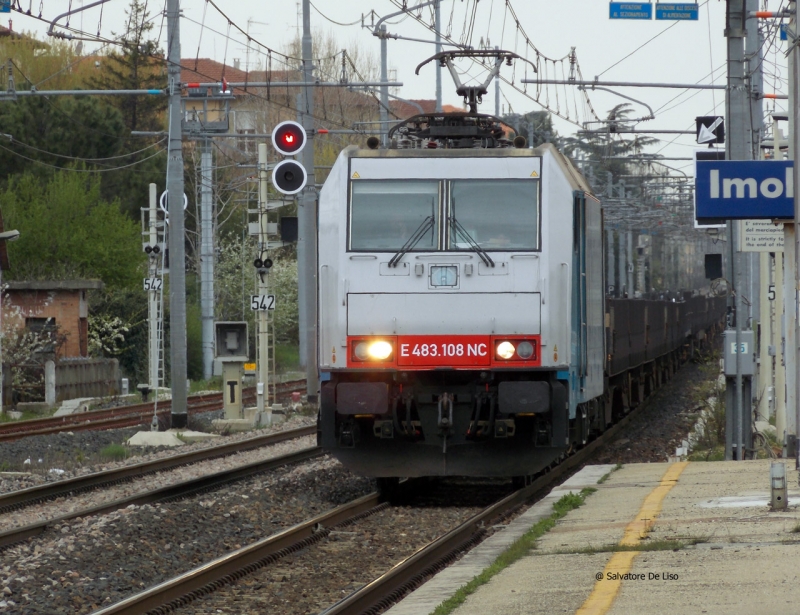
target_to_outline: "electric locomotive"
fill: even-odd
[[[470,106],[469,113],[419,115],[394,126],[384,147],[373,137],[366,148],[351,146],[340,153],[319,195],[318,363],[322,379],[319,421],[319,444],[357,474],[379,477],[464,475],[481,476],[526,476],[536,473],[563,455],[575,441],[585,441],[595,421],[611,420],[603,406],[605,360],[601,206],[578,169],[550,143],[529,150],[521,137],[509,141],[499,118],[477,113],[476,104],[509,52],[485,52],[497,58],[489,81],[472,89],[456,83]],[[451,68],[452,59],[465,52],[446,52],[434,57]],[[586,407],[596,408],[595,417],[584,416]]]

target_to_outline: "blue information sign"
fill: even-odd
[[[793,168],[792,161],[726,161],[722,160],[708,161],[697,160],[695,186],[696,216],[698,221],[712,219],[792,219],[794,215],[794,203]]]
[[[0,0],[0,13],[10,13],[11,11],[11,0]]]
[[[609,15],[610,19],[624,19],[647,20],[652,19],[652,3],[611,2]]]
[[[697,21],[699,17],[699,8],[697,3],[656,3],[656,20],[690,20]]]

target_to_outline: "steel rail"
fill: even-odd
[[[654,400],[652,394],[601,435],[577,451],[568,454],[542,473],[529,485],[507,496],[407,558],[380,577],[323,611],[322,615],[363,615],[377,613],[422,583],[428,577],[463,551],[481,540],[491,520],[501,516],[530,500],[576,468],[588,461],[598,448],[608,444]],[[272,537],[238,550],[104,609],[97,611],[92,615],[131,615],[146,612],[155,614],[173,610],[240,578],[274,561],[276,555],[287,554],[308,546],[328,533],[326,528],[314,535],[313,529],[316,522],[323,526],[327,523],[319,518],[300,525],[306,533],[290,536],[288,530],[277,536],[285,539],[281,548],[259,551],[277,537]],[[377,503],[377,493],[372,496]]]
[[[328,535],[332,527],[376,511],[380,501],[378,493],[373,493],[339,507],[257,542],[227,554],[190,571],[112,605],[94,612],[93,615],[140,615],[170,603],[180,604],[191,600],[195,596],[210,592],[219,584],[220,579],[236,579],[271,562],[271,558],[295,551],[315,543]]]
[[[35,503],[113,483],[117,483],[207,460],[275,444],[292,439],[315,434],[317,428],[313,425],[255,437],[154,460],[142,462],[73,478],[6,493],[0,495],[0,513],[24,507]]]
[[[162,613],[188,603],[198,597],[209,593],[270,563],[279,557],[309,546],[327,536],[331,528],[371,509],[380,501],[378,494],[371,494],[278,534],[233,552],[103,609],[96,611],[92,615],[140,615],[144,613]],[[495,503],[400,563],[382,576],[324,611],[325,615],[354,615],[374,607],[385,596],[404,592],[403,587],[416,583],[427,570],[439,565],[481,538],[490,520],[499,517],[530,499],[587,459],[593,452],[632,420],[646,405],[645,401],[597,439],[532,483]]]
[[[599,437],[578,451],[568,456],[551,471],[534,480],[531,484],[507,496],[498,502],[490,506],[404,560],[380,577],[323,611],[320,615],[353,615],[376,611],[384,607],[417,586],[428,576],[470,545],[478,541],[492,521],[524,503],[551,486],[559,479],[587,461],[599,447],[610,442],[612,438],[648,405],[645,400]]]
[[[133,505],[139,506],[154,502],[180,498],[201,491],[206,491],[237,480],[286,465],[312,459],[323,455],[323,450],[315,446],[282,456],[256,462],[227,470],[185,481],[104,504],[70,513],[44,521],[12,529],[0,534],[0,549],[45,532],[49,526],[80,517],[101,515]]]
[[[57,417],[50,417],[0,424],[0,442],[14,440],[33,435],[45,435],[70,430],[108,429],[139,424],[139,420],[149,419],[153,415],[154,403],[149,402],[98,410]],[[214,393],[189,397],[189,410],[190,414],[208,411],[222,404],[222,393]],[[298,388],[304,380],[276,384],[274,396],[284,396]],[[160,417],[171,409],[171,399],[158,402],[159,409],[157,413]],[[243,397],[246,401],[255,399],[255,387],[250,387],[243,392]]]

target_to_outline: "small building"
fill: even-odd
[[[88,357],[88,308],[86,296],[88,290],[102,289],[104,285],[101,280],[65,280],[61,281],[11,281],[6,283],[6,288],[2,300],[2,316],[4,324],[35,331],[51,331],[55,340],[56,332],[65,339],[58,351],[58,358]],[[0,242],[0,254],[4,243]]]

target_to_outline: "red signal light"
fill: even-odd
[[[306,144],[306,134],[304,129],[299,123],[292,121],[283,121],[272,129],[272,142],[273,146],[277,152],[285,156],[291,156],[300,152]]]

